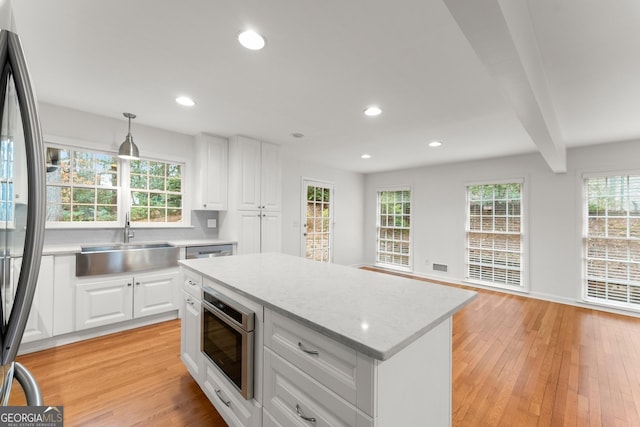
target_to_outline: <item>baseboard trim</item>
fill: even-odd
[[[21,344],[17,355],[32,353],[43,350],[110,334],[166,321],[173,320],[178,318],[178,310],[174,310],[169,312],[163,313],[123,322],[69,333],[49,338]]]

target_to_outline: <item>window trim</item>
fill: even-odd
[[[396,185],[392,186],[377,187],[375,191],[376,219],[374,240],[375,244],[374,257],[374,266],[391,270],[412,273],[414,263],[413,250],[414,240],[413,236],[414,232],[414,192],[413,185]],[[409,241],[408,264],[406,267],[394,264],[381,263],[377,261],[378,257],[379,240],[378,233],[380,226],[380,214],[379,193],[384,192],[396,192],[399,191],[410,191],[409,201],[411,210],[409,216],[410,220],[409,233]]]
[[[490,179],[479,181],[464,182],[465,211],[464,216],[464,277],[462,281],[464,283],[495,289],[507,290],[512,292],[525,293],[530,293],[529,267],[528,224],[528,201],[529,195],[528,184],[528,180],[526,176],[519,177]],[[469,193],[468,189],[470,186],[510,184],[508,183],[517,183],[521,185],[520,227],[520,232],[521,282],[520,286],[497,283],[468,278],[468,266],[469,262],[468,241],[468,236],[470,226],[469,221]]]
[[[183,194],[183,215],[181,223],[132,223],[132,229],[169,229],[194,228],[191,222],[192,203],[191,190],[193,181],[192,176],[193,172],[192,159],[180,156],[172,156],[171,160],[165,158],[169,155],[156,152],[145,152],[141,160],[156,161],[167,163],[181,163],[184,167],[182,180]],[[129,185],[129,161],[119,159],[118,178],[120,185],[118,191],[117,221],[111,222],[54,222],[46,221],[44,229],[119,229],[124,227],[125,212],[124,205],[130,202],[129,196],[124,201],[124,171],[127,170],[127,189]],[[59,148],[68,148],[83,151],[96,151],[117,156],[117,147],[115,143],[108,146],[88,140],[81,140],[45,134],[43,138],[45,147],[52,146]]]

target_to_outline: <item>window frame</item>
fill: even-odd
[[[587,184],[589,179],[595,178],[628,177],[640,177],[640,170],[634,170],[627,170],[613,171],[609,170],[601,172],[586,172],[579,175],[580,190],[581,198],[580,212],[582,217],[580,223],[580,241],[582,253],[581,262],[581,295],[582,301],[589,304],[635,312],[640,312],[640,303],[626,302],[619,301],[589,296],[588,253],[588,242],[590,237],[588,233],[589,227],[589,193]],[[623,240],[627,242],[633,241],[640,242],[640,237],[634,239],[628,235],[629,227],[627,222],[627,237],[623,238],[606,236],[600,238],[606,240]],[[640,286],[630,284],[630,279],[627,279],[627,283],[622,286]],[[604,278],[606,284],[611,283],[608,276]],[[621,218],[628,218],[632,217],[628,212],[626,216],[621,216]],[[604,261],[616,260],[607,256]],[[613,282],[617,279],[611,278]],[[603,217],[608,218],[608,214]]]
[[[530,293],[528,274],[529,276],[528,259],[529,250],[528,245],[528,189],[526,177],[513,177],[470,182],[464,183],[465,199],[465,212],[464,216],[465,220],[464,237],[464,276],[463,283],[523,293]],[[504,184],[520,184],[520,284],[516,285],[482,280],[469,277],[469,249],[469,235],[472,231],[470,228],[470,197],[469,188],[473,186],[494,185],[501,185]]]
[[[186,213],[191,211],[186,204],[186,190],[185,192],[186,182],[185,171],[187,168],[186,162],[179,159],[172,161],[162,159],[155,157],[146,157],[140,157],[140,161],[157,162],[167,164],[178,164],[181,168],[181,191],[180,193],[182,201],[181,212],[182,210],[182,218],[180,222],[139,222],[131,220],[132,227],[137,228],[178,228],[188,226]],[[123,176],[126,172],[127,180],[122,182],[123,202],[129,209],[123,212],[129,212],[134,208],[132,192],[138,189],[131,189],[131,160],[121,161]],[[162,193],[166,195],[172,194],[165,189]],[[141,191],[151,192],[151,190],[147,189]]]
[[[382,187],[376,188],[376,195],[375,199],[376,203],[376,216],[375,239],[375,256],[374,265],[381,268],[405,272],[413,272],[413,232],[414,222],[413,218],[414,208],[414,193],[412,185],[397,185],[399,186]],[[409,219],[409,230],[408,253],[408,262],[406,266],[378,261],[379,254],[380,232],[381,225],[380,220],[381,215],[380,194],[383,192],[400,192],[403,191],[409,191],[409,204],[410,208]]]
[[[46,220],[45,225],[45,229],[66,228],[78,229],[85,228],[106,228],[119,227],[123,224],[122,205],[122,184],[111,188],[115,188],[117,194],[116,217],[116,221],[52,221]],[[55,142],[45,139],[45,151],[50,147],[61,149],[84,152],[96,153],[109,155],[117,158],[117,153],[94,146],[82,146],[74,145],[62,142]],[[122,183],[122,170],[121,166],[122,162],[118,159],[116,176],[119,183]],[[60,185],[61,188],[75,188],[71,186]],[[50,184],[46,182],[47,189]],[[100,188],[96,186],[91,188]],[[46,209],[48,210],[48,201]]]
[[[178,223],[170,223],[158,222],[144,223],[140,222],[132,223],[132,229],[160,229],[193,228],[191,221],[191,192],[187,190],[192,187],[192,160],[179,156],[172,156],[172,160],[167,160],[168,154],[159,154],[155,152],[149,152],[140,160],[155,161],[169,163],[177,163],[182,165],[182,221]],[[44,229],[104,229],[123,228],[125,220],[126,206],[130,206],[129,175],[130,167],[128,160],[118,158],[118,179],[120,184],[118,190],[117,220],[112,222],[60,222],[46,221]],[[79,140],[49,135],[43,135],[45,150],[49,146],[74,150],[96,152],[117,156],[117,148],[107,147],[103,144],[96,143],[91,141]]]

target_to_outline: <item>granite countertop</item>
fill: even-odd
[[[62,255],[79,253],[82,246],[98,246],[114,244],[119,242],[109,242],[105,243],[80,243],[58,244],[45,244],[43,248],[43,255]],[[177,247],[213,245],[234,244],[237,242],[233,241],[214,239],[189,239],[187,240],[150,241],[132,241],[131,244],[142,243],[168,243]]]
[[[307,260],[303,258],[282,254],[268,253],[179,261],[183,266],[197,272],[214,281],[333,338],[375,359],[386,360],[438,325],[475,298],[476,292],[343,266]]]

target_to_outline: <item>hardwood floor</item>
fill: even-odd
[[[453,317],[453,426],[475,426],[640,426],[640,319],[616,315],[495,292],[479,290],[479,297]],[[65,405],[65,426],[225,426],[223,421],[189,375],[179,359],[180,324],[177,320],[19,357],[19,361],[29,368],[40,383],[46,404]],[[20,404],[20,391],[17,385],[11,403]]]
[[[69,426],[204,426],[222,427],[226,424],[188,373],[180,359],[180,320],[175,320],[17,357],[31,371],[40,385],[45,405],[64,405],[64,425]],[[14,381],[10,404],[23,405],[25,401],[20,385]]]

